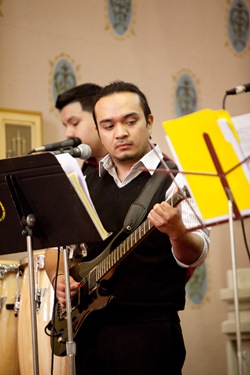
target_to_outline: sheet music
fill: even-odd
[[[79,197],[84,205],[97,229],[100,235],[103,240],[107,238],[109,234],[105,229],[102,224],[94,205],[91,199],[88,188],[86,182],[86,176],[84,176],[80,167],[76,159],[75,159],[68,153],[61,154],[55,155],[62,168],[66,174]]]
[[[250,154],[249,150],[246,149],[246,145],[247,143],[242,135],[240,138],[240,135],[235,126],[235,129],[237,134],[234,133],[229,125],[228,121],[224,118],[217,120],[219,126],[226,140],[231,143],[237,156],[239,160],[239,161],[243,161],[247,156],[247,151],[249,155]],[[245,173],[249,183],[250,185],[250,161],[248,162],[243,162],[242,167]],[[248,142],[250,147],[250,139]],[[232,120],[233,124],[234,126],[234,122]],[[250,137],[250,132],[249,135]]]
[[[240,140],[240,146],[243,154],[245,158],[250,156],[250,113],[241,115],[233,117],[232,116],[232,121],[239,136]],[[250,171],[250,160],[246,163],[248,167]]]
[[[249,142],[250,138],[250,134],[249,115],[237,118],[233,122],[228,112],[224,110],[220,110],[214,111],[209,109],[205,109],[176,119],[165,121],[163,125],[166,135],[167,141],[179,170],[183,172],[187,181],[187,185],[200,210],[202,216],[206,224],[211,225],[228,220],[228,201],[223,182],[222,175],[218,173],[218,164],[215,164],[215,159],[218,159],[220,166],[226,177],[226,181],[233,196],[237,207],[243,217],[250,216],[250,169],[246,162],[242,163],[250,152]],[[213,197],[213,199],[207,199],[207,197]]]
[[[63,169],[66,174],[76,173],[77,177],[82,188],[85,194],[88,198],[91,202],[91,200],[86,182],[86,176],[84,176],[80,167],[76,159],[75,159],[68,153],[64,153],[56,155],[55,156],[61,165]]]

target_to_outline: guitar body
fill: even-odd
[[[99,281],[97,284],[95,279],[93,284],[91,278],[91,272],[93,273],[97,265],[101,263],[108,255],[110,251],[111,243],[101,254],[92,261],[84,262],[75,265],[74,267],[70,269],[70,274],[76,281],[80,281],[80,285],[78,294],[72,302],[72,311],[71,315],[72,319],[72,323],[73,337],[75,337],[84,321],[86,318],[92,311],[104,308],[112,299],[113,297],[109,295],[107,290],[105,287],[105,281],[113,275],[114,269],[105,275],[105,279]],[[62,309],[60,304],[58,301],[55,306],[55,319],[52,323],[51,336],[51,346],[55,355],[60,356],[66,356],[66,343],[68,339],[67,320],[67,313],[66,309]]]
[[[55,312],[56,316],[55,322],[51,331],[51,345],[53,352],[56,356],[66,356],[66,345],[68,338],[67,320],[67,316],[65,311],[61,309],[60,305],[57,301],[55,308]],[[75,338],[81,326],[88,315],[93,311],[104,308],[109,302],[112,298],[112,296],[103,296],[96,291],[95,291],[87,298],[91,298],[91,304],[86,307],[86,302],[84,306],[78,305],[72,308],[72,314],[71,312],[72,321],[73,337]]]

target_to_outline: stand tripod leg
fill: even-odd
[[[229,211],[229,222],[230,232],[231,250],[232,266],[234,297],[235,316],[236,326],[236,333],[237,351],[237,355],[238,371],[239,375],[243,375],[242,349],[241,348],[241,331],[240,327],[239,306],[238,288],[237,281],[237,272],[235,256],[234,241],[233,219],[233,208],[232,201],[230,200],[228,201]]]
[[[75,363],[76,345],[74,341],[73,340],[72,319],[72,314],[71,301],[70,294],[69,263],[68,258],[69,260],[68,252],[67,248],[64,248],[64,264],[65,276],[66,296],[67,319],[67,322],[68,340],[66,344],[66,348],[67,354],[69,358],[69,365],[70,375],[74,375],[76,374],[75,369]]]

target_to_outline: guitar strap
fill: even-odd
[[[149,204],[154,195],[163,182],[169,177],[168,173],[155,172],[149,179],[142,191],[137,198],[134,203],[132,203],[130,207],[124,220],[123,226],[123,230],[127,233],[131,233],[140,225],[146,214],[148,209]],[[167,160],[166,163],[170,170],[177,168],[174,162]],[[158,169],[161,164],[159,164]]]

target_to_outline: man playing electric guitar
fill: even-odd
[[[178,189],[184,187],[184,179],[179,172],[173,182],[171,174],[166,178],[151,200],[148,213],[145,218],[154,228],[149,234],[141,239],[137,232],[133,237],[133,241],[138,243],[131,253],[123,259],[105,285],[106,293],[112,297],[110,301],[104,308],[93,310],[86,318],[75,338],[77,347],[76,360],[76,375],[95,375],[99,374],[120,375],[134,374],[147,375],[164,373],[166,375],[180,375],[185,358],[185,348],[178,315],[178,311],[185,308],[185,286],[189,270],[201,265],[205,260],[209,246],[209,229],[190,230],[200,225],[197,215],[197,208],[192,198],[183,201],[178,205],[171,205],[171,198]],[[158,146],[151,148],[150,141],[153,118],[145,96],[135,85],[119,81],[103,87],[97,99],[94,109],[94,118],[100,138],[108,153],[100,162],[100,170],[89,174],[86,179],[92,201],[106,230],[113,234],[111,239],[86,244],[88,254],[86,261],[91,261],[97,258],[103,261],[102,255],[109,243],[121,230],[128,210],[154,172],[163,156]],[[64,272],[62,262],[59,264],[58,277],[56,273],[56,265],[57,253],[51,249],[47,249],[45,259],[45,269],[54,286],[56,280],[56,293],[59,304],[62,308],[66,306]],[[72,300],[79,290],[79,281],[71,277],[70,288]],[[118,239],[110,251],[110,255],[117,246],[121,246]]]

